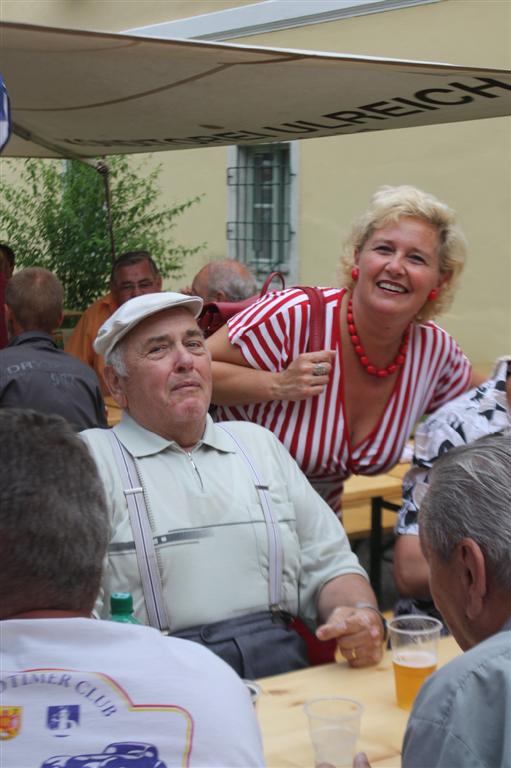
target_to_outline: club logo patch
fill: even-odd
[[[8,740],[13,738],[18,735],[21,727],[21,721],[22,707],[16,706],[9,707],[3,705],[0,709],[0,740]]]
[[[53,735],[59,737],[64,737],[69,736],[72,731],[79,725],[79,705],[63,705],[61,706],[49,706],[47,712],[47,728],[53,731]]]

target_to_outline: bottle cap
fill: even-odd
[[[129,613],[128,614],[133,612],[133,601],[131,593],[127,592],[117,592],[111,594],[110,600],[111,614]]]

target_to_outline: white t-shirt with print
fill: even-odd
[[[98,768],[159,768],[220,766],[226,768],[264,765],[259,729],[247,689],[238,676],[220,659],[198,644],[165,636],[148,627],[82,618],[6,620],[0,623],[1,650],[0,661],[0,765],[12,768],[71,768],[77,765],[93,765]]]

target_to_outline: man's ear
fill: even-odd
[[[7,326],[9,330],[9,334],[15,337],[20,334],[23,333],[23,329],[18,322],[12,310],[8,304],[4,304],[4,309],[6,321]]]
[[[156,291],[154,292],[160,292],[162,289],[162,283],[163,285],[162,277],[159,275],[156,279],[155,283],[156,287]]]
[[[486,563],[482,550],[474,540],[469,538],[463,538],[457,546],[455,555],[460,572],[461,585],[464,593],[465,613],[470,620],[476,619],[483,609],[488,587]]]
[[[115,370],[113,366],[107,365],[104,369],[104,377],[111,394],[117,405],[121,408],[127,408],[128,403],[123,384],[123,378]]]

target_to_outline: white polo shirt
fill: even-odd
[[[145,490],[171,631],[225,619],[263,609],[269,605],[267,533],[258,494],[246,463],[236,452],[233,440],[208,416],[204,436],[189,454],[175,443],[145,429],[125,414],[115,433],[133,456]],[[345,532],[333,512],[314,490],[282,444],[267,429],[245,422],[229,422],[226,426],[244,445],[269,489],[275,514],[278,518],[283,547],[282,606],[311,624],[315,624],[317,599],[323,585],[336,576],[351,573],[367,576],[351,550]],[[104,583],[103,603],[98,604],[100,616],[108,617],[110,592],[129,591],[133,594],[135,615],[146,624],[147,618],[126,501],[108,435],[103,429],[86,430],[82,435],[96,461],[104,483],[112,521],[112,537]]]

